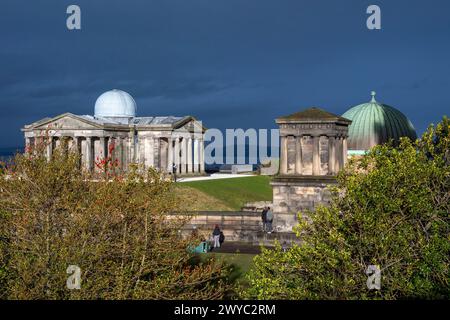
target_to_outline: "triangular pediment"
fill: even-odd
[[[202,125],[202,122],[195,119],[194,117],[189,116],[184,118],[180,121],[179,122],[174,124],[174,129],[178,131],[182,130],[190,132],[203,132],[207,129]]]
[[[96,129],[103,128],[102,124],[96,122],[86,118],[69,113],[66,113],[53,118],[46,118],[36,122],[26,127],[27,129],[48,130],[46,129],[59,130],[75,130],[92,129]]]

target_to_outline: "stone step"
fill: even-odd
[[[258,224],[250,225],[245,225],[237,224],[235,225],[229,224],[225,225],[219,225],[220,230],[227,230],[246,229],[257,230],[261,229],[262,231],[262,225]],[[215,228],[215,224],[200,225],[194,224],[190,224],[185,226],[185,228],[192,229],[198,229],[207,230],[211,229],[212,230]]]

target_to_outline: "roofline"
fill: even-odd
[[[99,129],[102,128],[106,127],[98,124],[99,123],[92,122],[77,115],[73,114],[69,112],[67,112],[51,118],[46,119],[45,121],[39,120],[28,125],[25,125],[22,129],[22,131],[25,131],[34,129],[38,126],[42,126],[54,121],[58,120],[64,117],[69,117],[74,118],[85,123],[92,125],[99,128]]]
[[[351,124],[352,122],[353,121],[345,118],[325,119],[292,119],[286,118],[280,117],[282,118],[276,118],[275,121],[278,124],[300,124],[321,123],[326,123]]]
[[[64,117],[70,117],[90,125],[94,126],[100,130],[117,129],[127,131],[134,128],[139,129],[152,128],[150,129],[170,130],[179,127],[191,121],[199,122],[195,117],[191,116],[185,116],[181,119],[176,122],[167,124],[140,124],[130,124],[110,123],[100,124],[85,118],[81,116],[67,112],[54,117],[49,117],[36,121],[21,128],[21,131],[24,132],[36,130],[37,127],[44,126],[49,123],[56,121]],[[202,125],[203,133],[208,129]]]
[[[330,112],[320,107],[313,106],[291,114],[285,116],[281,116],[275,119],[277,124],[288,123],[305,123],[303,124],[312,123],[332,123],[351,124],[352,122],[351,120],[339,115]],[[304,115],[298,116],[298,114],[302,114],[313,111],[318,111],[326,114],[326,117],[322,117],[318,116],[311,117],[310,115]]]

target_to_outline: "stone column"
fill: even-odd
[[[335,137],[333,136],[329,136],[328,155],[328,172],[330,175],[334,175],[335,173]]]
[[[93,156],[94,158],[93,149],[93,137],[86,137],[86,169],[90,172],[92,171],[93,165]]]
[[[187,141],[187,172],[188,174],[193,172],[193,164],[192,147],[192,139],[190,136]]]
[[[320,137],[318,136],[313,136],[313,161],[312,174],[315,175],[320,175]]]
[[[199,144],[199,140],[194,138],[194,167],[193,169],[194,173],[198,173],[199,171],[199,163],[200,153]]]
[[[82,168],[82,137],[76,136],[74,138],[75,146],[75,150],[77,153],[79,157],[78,162],[78,168]]]
[[[170,173],[172,173],[172,169],[174,162],[174,151],[173,144],[174,140],[170,137],[168,139],[168,152],[167,167],[167,171]]]
[[[127,154],[128,147],[127,145],[127,141],[126,137],[120,137],[120,142],[119,140],[120,146],[120,152],[121,166],[122,170],[126,170],[128,169],[127,166],[128,161]]]
[[[184,137],[183,137],[180,142],[181,155],[180,162],[180,170],[181,174],[185,174],[186,173],[187,155],[187,139]]]
[[[296,174],[301,175],[302,173],[302,136],[296,136],[295,143],[295,170]]]
[[[73,152],[77,145],[76,144],[76,138],[74,137],[67,137],[67,151],[69,152]]]
[[[161,166],[161,162],[162,163],[160,159],[161,155],[160,146],[160,139],[158,138],[153,138],[153,166],[155,169],[162,170]]]
[[[31,138],[27,137],[25,139],[25,151],[28,152],[31,147]]]
[[[138,147],[139,153],[138,151],[139,157],[139,163],[145,167],[146,161],[146,137],[144,136],[139,136],[138,141]]]
[[[53,150],[53,139],[52,137],[48,137],[48,141],[45,143],[47,143],[46,148],[46,156],[48,161],[50,161],[52,156]]]
[[[203,173],[205,172],[205,167],[204,150],[204,143],[203,138],[199,140],[200,147],[199,145],[200,153],[199,157],[200,159],[200,172]]]
[[[106,160],[107,154],[106,139],[105,137],[101,137],[99,138],[100,142],[100,152],[104,160],[105,158]]]
[[[287,174],[288,153],[287,142],[287,136],[282,136],[281,139],[281,143],[280,162],[280,168],[281,174]]]
[[[175,149],[174,154],[175,158],[174,161],[177,167],[177,173],[180,173],[181,169],[180,158],[180,154],[181,144],[180,139],[179,137],[175,139]]]
[[[122,170],[123,169],[123,165],[122,148],[122,138],[119,136],[118,135],[115,139],[115,159],[117,159],[118,163],[118,168]]]
[[[347,155],[348,149],[347,142],[347,138],[345,135],[343,138],[342,144],[343,142],[343,167],[344,167],[347,161]]]
[[[131,130],[129,134],[128,141],[128,164],[131,163],[135,163],[136,161],[136,153],[135,148],[136,150],[135,137],[135,131],[133,130]]]
[[[55,141],[54,148],[55,149],[59,149],[61,142],[61,138],[59,135],[57,138],[56,136],[54,143]]]
[[[122,166],[124,170],[128,170],[129,165],[130,161],[130,149],[129,138],[130,137],[126,136],[121,139],[122,147],[122,154],[123,164]]]
[[[341,155],[342,157],[341,148],[341,138],[340,136],[336,136],[335,145],[335,156],[336,154],[335,163],[335,172],[336,174],[340,171],[341,167]]]
[[[107,156],[110,157],[114,162],[117,158],[117,146],[116,141],[117,143],[117,138],[113,137],[108,137],[106,144],[107,148]],[[110,155],[110,150],[112,151]]]
[[[149,136],[146,140],[145,149],[145,156],[146,160],[145,163],[146,167],[154,167],[155,169],[154,162],[154,139],[150,137]]]

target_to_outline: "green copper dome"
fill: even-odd
[[[379,103],[375,100],[375,92],[372,92],[372,100],[368,103],[366,103],[353,107],[343,114],[343,117],[352,120],[349,130],[348,146],[349,150],[367,150],[376,145],[386,143],[392,138],[396,144],[401,137],[408,137],[414,140],[418,137],[414,127],[408,118],[400,111],[390,106]]]

